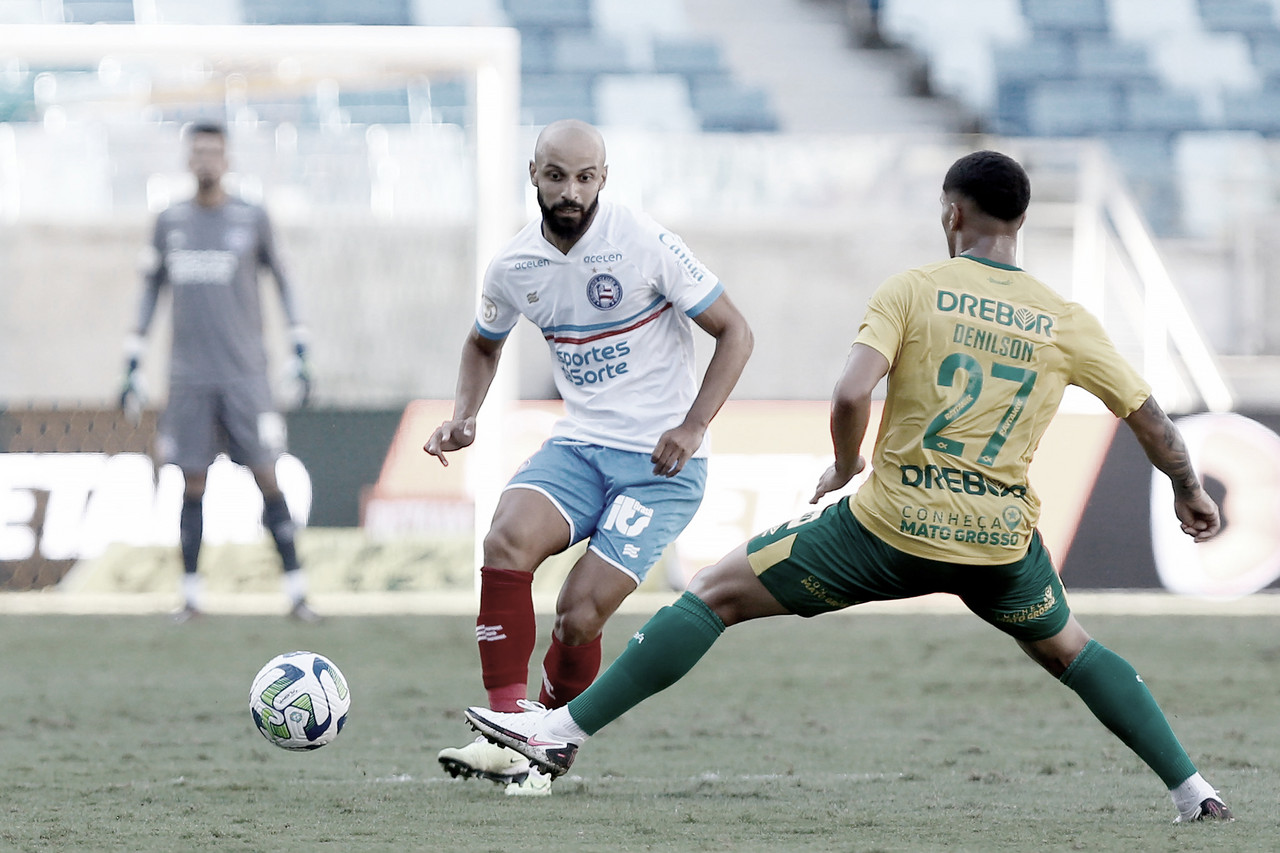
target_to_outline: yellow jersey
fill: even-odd
[[[1150,396],[1150,388],[1119,353],[1095,316],[1020,269],[984,259],[961,256],[896,275],[883,283],[871,298],[856,341],[879,351],[889,361],[888,388],[868,479],[849,503],[855,516],[867,529],[897,549],[922,557],[956,563],[982,565],[1010,563],[1024,556],[1040,513],[1040,501],[1027,480],[1028,468],[1042,435],[1055,414],[1067,385],[1076,385],[1097,396],[1117,418],[1131,414]]]

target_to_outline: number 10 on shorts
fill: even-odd
[[[613,502],[601,529],[605,531],[615,530],[619,533],[626,536],[636,536],[646,528],[652,519],[653,509],[644,506],[634,499],[625,495],[618,495]]]

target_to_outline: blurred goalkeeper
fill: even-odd
[[[174,618],[184,622],[201,613],[201,585],[197,569],[203,526],[203,503],[208,468],[221,450],[251,471],[264,500],[263,521],[280,553],[291,616],[307,622],[319,619],[306,602],[306,590],[295,547],[295,526],[275,474],[275,463],[285,448],[285,421],[273,408],[262,325],[259,272],[268,269],[278,288],[284,313],[291,328],[301,405],[307,402],[310,390],[305,329],[300,326],[291,288],[277,257],[271,226],[264,209],[227,194],[221,182],[228,169],[225,128],[217,124],[199,123],[187,129],[189,168],[198,183],[194,199],[172,205],[158,216],[145,270],[144,286],[137,326],[127,342],[126,376],[120,402],[125,412],[136,412],[144,401],[138,373],[146,334],[154,316],[162,288],[172,291],[172,347],[168,404],[160,422],[157,447],[160,458],[181,468],[185,483],[180,522],[184,605]]]
[[[1028,656],[1079,697],[1088,709],[1154,772],[1169,791],[1180,821],[1232,819],[1229,810],[1189,758],[1143,680],[1126,660],[1090,637],[1071,612],[1060,580],[1036,527],[1041,503],[1026,479],[1034,452],[1069,384],[1090,391],[1130,428],[1151,462],[1173,484],[1173,510],[1187,535],[1200,543],[1219,533],[1220,513],[1193,469],[1180,433],[1151,395],[1151,389],[1119,354],[1099,322],[1079,305],[1066,301],[1016,265],[1017,239],[1030,198],[1030,181],[1020,165],[1003,154],[983,150],[958,159],[944,177],[941,218],[950,259],[893,276],[874,293],[831,401],[834,463],[819,480],[812,502],[844,487],[866,466],[860,450],[869,422],[873,389],[887,376],[887,391],[869,477],[853,496],[759,534],[695,576],[686,594],[644,625],[609,669],[563,708],[515,714],[470,707],[465,716],[484,735],[520,752],[552,775],[566,772],[583,742],[629,709],[683,677],[730,625],[783,613],[813,616],[873,601],[946,593],[956,595],[973,613],[1014,640]]]

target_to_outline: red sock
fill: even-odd
[[[531,592],[533,573],[487,567],[482,567],[480,601],[476,632],[484,684],[492,710],[508,712],[520,711],[515,700],[526,698],[529,659],[535,645],[536,625]]]
[[[550,709],[563,706],[583,692],[594,680],[599,671],[601,663],[601,634],[585,645],[571,646],[562,643],[553,633],[551,645],[544,659],[542,684],[539,701]]]

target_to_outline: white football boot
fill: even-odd
[[[553,713],[537,703],[527,702],[522,705],[530,710],[515,713],[497,712],[483,707],[469,707],[464,714],[467,722],[482,735],[495,743],[521,753],[534,765],[553,778],[564,774],[571,767],[579,747],[586,739],[585,735],[577,736],[556,731],[548,724],[547,719]]]
[[[1228,807],[1219,799],[1215,796],[1204,799],[1200,804],[1180,814],[1173,822],[1177,823],[1204,821],[1234,821],[1234,817]]]
[[[493,743],[483,737],[479,737],[472,743],[462,747],[442,749],[438,755],[438,760],[448,774],[455,778],[480,778],[504,785],[523,782],[529,774],[530,761],[519,753]]]
[[[507,784],[505,790],[505,796],[541,797],[551,795],[553,777],[544,773],[536,766],[531,765],[525,778],[521,781],[512,781]]]

